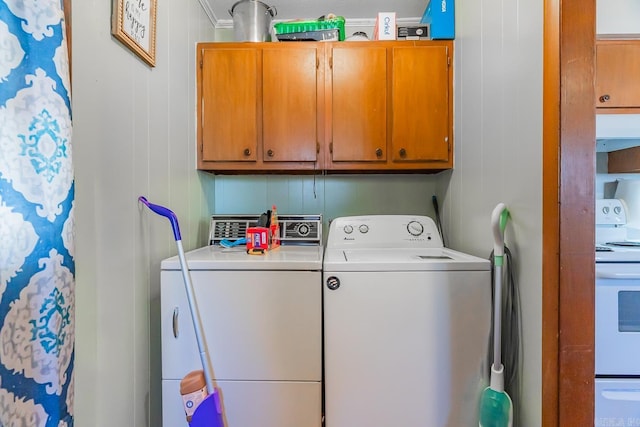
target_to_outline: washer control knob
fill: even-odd
[[[353,231],[353,226],[352,226],[348,224],[343,227],[343,231],[347,234],[351,234]]]
[[[614,209],[613,208],[615,214],[618,215],[620,214],[622,210],[620,206],[615,206]]]
[[[607,206],[604,206],[602,209],[602,210],[604,214],[608,214],[610,210],[611,209]]]
[[[407,231],[413,236],[417,236],[415,237],[422,235],[424,231],[424,227],[420,222],[413,220],[414,221],[410,221],[407,225]]]
[[[359,231],[364,234],[368,232],[369,231],[369,227],[365,224],[363,224],[359,226]]]
[[[302,237],[305,237],[309,235],[311,229],[310,228],[309,224],[305,223],[302,223],[298,225],[297,230],[298,234]]]
[[[337,290],[340,286],[340,281],[337,277],[333,276],[330,276],[326,281],[327,288],[331,290]]]

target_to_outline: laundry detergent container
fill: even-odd
[[[266,5],[265,3],[255,0],[240,0],[233,5],[229,12],[233,19],[234,37],[234,41],[246,41],[259,42],[270,41],[270,35],[271,23],[277,12],[275,7]]]

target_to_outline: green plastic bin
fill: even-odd
[[[300,20],[275,23],[274,27],[277,34],[301,33],[308,32],[331,29],[339,29],[339,41],[344,41],[345,37],[345,21],[344,17],[338,16],[334,18],[315,20]]]

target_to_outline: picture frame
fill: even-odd
[[[157,0],[113,0],[112,21],[112,35],[141,58],[145,62],[152,67],[155,67],[156,55],[156,14]]]

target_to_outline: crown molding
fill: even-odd
[[[218,26],[218,21],[219,21],[215,15],[209,4],[206,0],[199,0],[199,4],[200,3],[203,10],[214,27],[215,28],[219,27]]]

